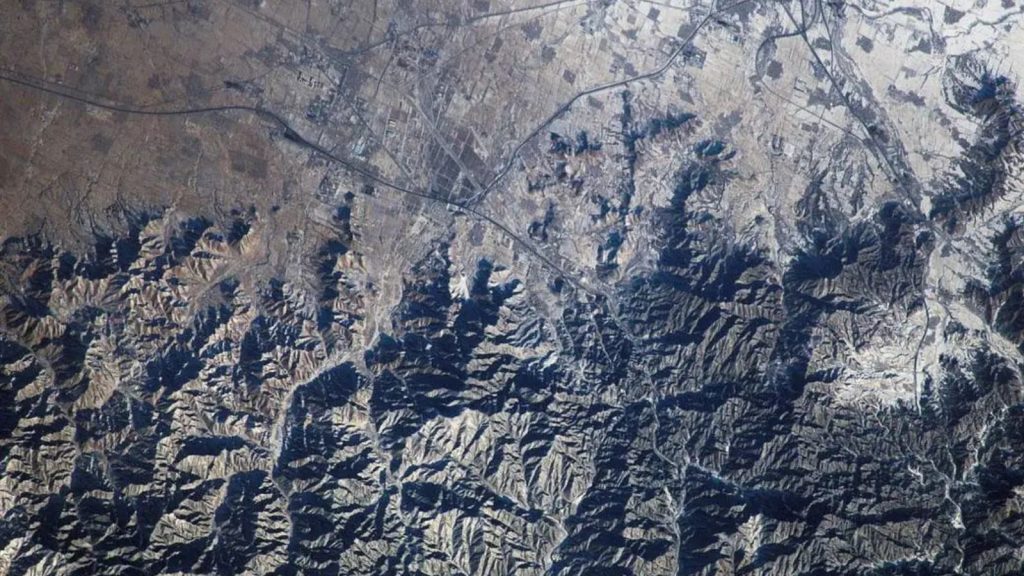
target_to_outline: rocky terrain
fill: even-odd
[[[847,0],[388,2],[202,0],[125,2],[19,0],[0,5],[0,574],[830,575],[1019,574],[1024,572],[1024,64],[1024,5],[1014,0]]]

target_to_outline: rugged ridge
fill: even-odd
[[[886,2],[744,2],[708,7],[617,2],[504,5],[494,2],[284,7],[197,1],[161,6],[48,6],[27,1],[0,11],[0,111],[12,121],[0,140],[0,314],[0,574],[270,574],[565,575],[1016,574],[1024,569],[1024,234],[1020,102],[1018,9],[1010,2],[899,6]],[[182,60],[138,77],[157,47]],[[14,64],[5,54],[38,43],[43,54]],[[63,25],[67,37],[53,38],[42,17]]]

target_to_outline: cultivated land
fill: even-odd
[[[11,0],[0,12],[0,574],[1014,574],[1022,571],[1024,484],[1024,268],[1021,77],[1024,63],[1024,4],[1015,0],[720,0],[693,2],[622,0],[505,1]]]

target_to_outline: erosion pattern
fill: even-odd
[[[462,2],[184,0],[180,2],[21,1],[0,4],[0,574],[852,574],[1020,574],[1024,569],[1024,120],[1018,88],[1024,63],[1024,7],[1014,0],[947,1],[822,0]]]

